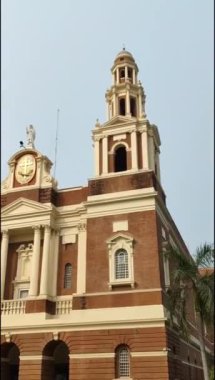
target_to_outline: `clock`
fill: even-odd
[[[17,162],[15,173],[16,180],[21,184],[25,184],[27,183],[34,177],[36,169],[36,164],[34,156],[31,154],[25,154],[27,155],[23,155]]]

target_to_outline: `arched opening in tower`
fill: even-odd
[[[125,68],[121,68],[119,71],[120,82],[124,82],[125,80]]]
[[[1,346],[1,377],[2,379],[13,380],[18,380],[19,376],[19,357],[20,353],[18,347],[13,343],[3,343]]]
[[[132,81],[132,69],[130,68],[128,68],[128,78],[131,83]]]
[[[130,100],[130,110],[131,116],[136,117],[136,99],[135,97],[131,97]]]
[[[117,172],[126,171],[127,169],[127,154],[125,146],[121,146],[116,149],[114,159],[114,171]]]
[[[48,342],[43,351],[42,371],[41,376],[41,380],[69,380],[69,350],[66,344],[62,340],[56,341],[55,340]]]
[[[125,98],[120,98],[119,101],[119,114],[125,116],[126,112],[125,102]]]

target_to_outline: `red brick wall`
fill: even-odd
[[[78,247],[77,241],[76,243],[70,244],[60,244],[59,251],[59,257],[58,272],[57,291],[57,295],[67,295],[72,294],[76,292],[77,276],[77,245]],[[67,289],[64,288],[64,275],[65,265],[69,262],[72,266],[72,287]]]
[[[129,234],[133,236],[134,240],[134,253],[133,257],[134,261],[134,272],[135,286],[137,289],[158,288],[162,285],[160,284],[159,263],[159,257],[157,237],[156,215],[155,210],[121,215],[89,219],[87,225],[87,271],[86,288],[88,292],[108,291],[109,273],[109,258],[106,240],[110,238],[114,235],[113,230],[113,221],[128,220],[128,224]]]

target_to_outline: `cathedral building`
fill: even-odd
[[[203,380],[202,364],[194,309],[192,303],[188,314],[191,333],[189,344],[180,335],[178,330],[171,327],[169,321],[170,317],[166,301],[166,291],[170,285],[171,271],[168,258],[165,254],[167,243],[179,248],[186,255],[190,254],[167,208],[165,192],[162,187],[159,160],[161,143],[158,128],[147,120],[145,109],[145,95],[143,87],[138,78],[138,67],[131,53],[123,49],[116,57],[111,69],[112,85],[105,95],[107,110],[107,121],[101,125],[98,121],[92,132],[94,155],[94,177],[88,180],[88,186],[63,189],[58,189],[56,180],[51,173],[52,162],[35,147],[35,131],[33,126],[27,127],[27,143],[8,160],[8,176],[2,183],[1,203],[2,207],[1,240],[1,306],[2,320],[1,343],[1,372],[3,380],[114,380],[118,379],[137,380]],[[211,352],[213,346],[206,336],[205,341],[207,353]]]

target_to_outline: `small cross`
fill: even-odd
[[[30,157],[25,157],[23,162],[19,165],[21,169],[22,168],[23,170],[22,175],[24,176],[28,176],[32,170],[31,168],[29,171],[29,167],[32,166],[32,159],[28,158]]]

